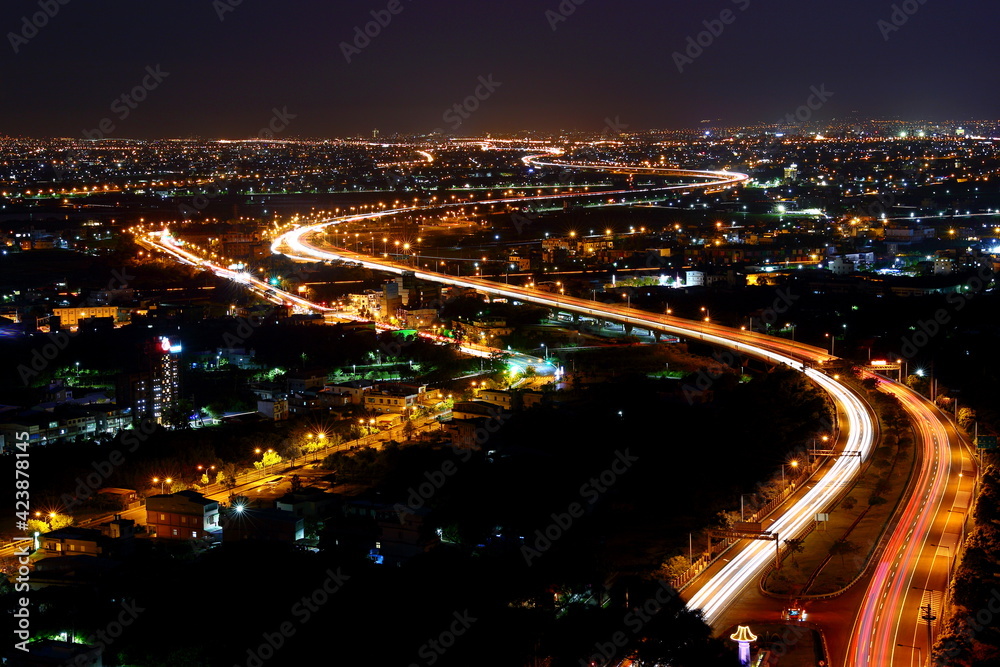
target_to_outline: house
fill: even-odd
[[[120,488],[106,487],[97,490],[96,495],[100,498],[106,500],[111,504],[119,506],[120,509],[128,509],[132,503],[136,502],[138,499],[136,490]]]
[[[465,325],[466,332],[468,341],[475,343],[486,344],[497,344],[500,337],[509,335],[514,331],[513,327],[508,326],[506,320],[499,318],[483,318],[474,321],[470,324]]]
[[[286,494],[275,501],[276,508],[286,512],[290,512],[299,517],[313,517],[326,516],[339,506],[339,496],[316,489],[303,489],[303,490]]]
[[[501,390],[495,390],[483,389],[478,392],[478,400],[500,406],[506,409],[512,409],[517,402],[513,393],[509,391]]]
[[[347,394],[335,393],[331,387],[326,387],[315,394],[317,398],[320,408],[342,408],[352,405],[351,396]]]
[[[82,555],[93,556],[107,555],[107,547],[106,540],[99,530],[72,527],[68,527],[46,533],[41,536],[41,549],[46,556]]]
[[[404,318],[403,324],[404,328],[417,330],[431,328],[437,321],[437,310],[433,308],[416,308],[412,309],[403,310]]]
[[[460,449],[478,449],[481,444],[487,440],[491,432],[488,427],[496,428],[494,419],[486,417],[473,417],[475,418],[455,419],[443,423],[442,429],[450,436],[453,446]]]
[[[365,406],[368,410],[373,412],[405,414],[413,410],[418,405],[421,392],[416,386],[380,384],[378,389],[370,392],[365,397]]]
[[[286,378],[288,393],[301,393],[309,391],[322,389],[326,381],[326,375],[313,373],[290,374]]]
[[[150,536],[167,539],[197,539],[216,535],[221,529],[219,525],[219,504],[194,491],[187,490],[171,494],[149,496],[146,501],[147,527]]]
[[[507,411],[495,404],[483,401],[473,400],[475,401],[464,401],[455,403],[452,410],[453,419],[470,419],[482,417],[497,417]]]
[[[326,385],[326,389],[333,394],[340,394],[350,396],[350,404],[359,405],[364,404],[364,396],[373,388],[374,384],[371,380],[356,380],[354,381]]]
[[[48,532],[40,537],[41,549],[46,557],[80,556],[102,556],[107,557],[128,555],[133,551],[134,521],[126,519],[121,519],[119,514],[113,521],[100,525],[98,529],[89,529],[77,527],[68,527]]]
[[[440,544],[440,537],[428,527],[426,520],[427,510],[415,510],[402,513],[398,516],[378,521],[379,536],[370,555],[375,562],[393,567],[399,567],[412,558],[426,553]]]
[[[288,419],[289,413],[289,400],[281,398],[267,400],[257,400],[257,412],[261,414],[265,417],[277,421],[282,421]]]
[[[304,519],[291,512],[280,509],[268,509],[247,508],[231,512],[224,518],[222,536],[223,542],[234,542],[248,540],[273,541],[292,543],[305,537]]]

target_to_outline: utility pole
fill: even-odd
[[[931,603],[929,601],[926,606],[922,608],[926,613],[921,618],[927,622],[928,655],[929,661],[932,657],[932,649],[933,645],[932,640],[932,623],[937,617],[933,615]]]

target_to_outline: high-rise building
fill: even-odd
[[[380,301],[380,310],[379,315],[381,319],[385,320],[396,315],[397,310],[402,307],[403,303],[400,292],[401,284],[395,280],[389,280],[383,283],[383,289]]]
[[[166,337],[159,337],[148,343],[143,351],[137,370],[118,375],[116,401],[120,407],[131,409],[133,421],[152,419],[159,423],[163,423],[164,418],[178,403],[180,396],[179,355],[182,350],[181,344]]]
[[[785,181],[789,183],[795,183],[798,179],[798,165],[794,163],[784,169]]]

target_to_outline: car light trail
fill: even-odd
[[[554,295],[473,278],[465,278],[414,269],[406,265],[343,250],[325,250],[302,239],[331,223],[325,222],[314,226],[295,229],[276,240],[273,248],[293,257],[306,260],[340,260],[359,263],[368,268],[395,273],[412,271],[416,278],[470,288],[496,295],[587,315],[606,318],[653,330],[677,334],[723,346],[800,370],[826,390],[842,408],[848,420],[848,441],[845,448],[867,457],[873,448],[874,428],[869,412],[859,398],[834,379],[815,369],[806,367],[805,362],[822,363],[832,358],[823,350],[805,345],[710,324],[651,314],[639,314],[618,306],[599,305],[587,300]],[[752,579],[763,571],[772,556],[771,546],[755,541],[737,555],[689,601],[689,607],[702,609],[710,625],[726,609]],[[839,458],[817,483],[770,526],[770,531],[791,536],[801,533],[818,512],[829,507],[845,484],[855,477],[859,468],[853,458]]]
[[[848,650],[847,664],[853,667],[894,664],[893,657],[898,648],[897,635],[906,619],[907,599],[920,553],[925,547],[932,524],[939,513],[951,471],[951,451],[949,436],[934,411],[918,396],[896,383],[881,381],[880,385],[898,398],[915,423],[923,449],[924,464],[920,469],[915,487],[916,492],[911,495],[886,543],[865,595],[863,605],[857,617]],[[910,664],[913,656],[907,655],[904,662]],[[914,619],[917,613],[914,605],[910,605]],[[903,644],[916,643],[907,637]],[[904,646],[904,651],[910,651],[910,646]]]

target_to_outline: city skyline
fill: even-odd
[[[12,101],[2,131],[9,136],[90,137],[108,119],[100,136],[120,138],[252,137],[271,127],[284,137],[370,136],[375,128],[386,134],[466,133],[569,130],[601,132],[609,123],[633,129],[696,127],[704,120],[727,126],[775,122],[809,104],[808,122],[876,118],[922,119],[989,118],[999,95],[981,84],[974,64],[990,57],[989,10],[971,3],[842,3],[819,12],[788,1],[761,7],[755,0],[734,0],[693,7],[622,8],[596,2],[508,3],[487,13],[468,3],[350,2],[331,8],[306,0],[298,0],[279,11],[232,0],[137,8],[120,2],[97,14],[77,4],[37,1],[12,3],[4,9],[5,92]],[[974,22],[960,8],[977,11]]]

